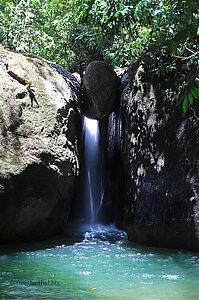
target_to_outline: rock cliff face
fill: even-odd
[[[78,172],[77,133],[76,129],[78,86],[76,79],[63,69],[38,57],[11,52],[0,48],[0,239],[1,243],[20,241],[25,241],[43,238],[56,234],[62,230],[67,217],[68,210],[75,190],[76,179]]]
[[[124,87],[120,107],[117,102],[119,82],[113,70],[106,63],[98,62],[90,65],[84,78],[84,105],[83,109],[88,117],[101,119],[101,133],[104,137],[103,144],[105,151],[104,157],[106,173],[105,192],[100,218],[110,221],[116,221],[118,226],[123,226],[127,233],[129,240],[155,246],[197,250],[199,237],[199,111],[197,106],[192,106],[185,117],[180,107],[176,107],[176,95],[168,89],[166,94],[162,92],[164,83],[154,79],[141,63],[135,74],[130,68],[122,80]],[[0,242],[4,243],[42,239],[62,231],[77,187],[76,182],[79,166],[77,146],[81,131],[79,84],[73,76],[59,66],[34,56],[0,50]],[[108,77],[101,76],[106,73]]]
[[[186,249],[194,250],[198,249],[199,227],[199,124],[198,119],[199,113],[199,109],[193,106],[188,113],[184,117],[181,107],[176,107],[175,94],[163,94],[161,90],[162,83],[154,80],[149,73],[146,72],[143,65],[140,65],[135,75],[129,69],[129,77],[127,73],[123,79],[127,85],[123,92],[121,106],[119,115],[122,120],[122,140],[121,147],[124,165],[125,196],[124,219],[124,227],[130,240],[156,246]]]

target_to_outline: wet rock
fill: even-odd
[[[119,113],[119,109],[115,112],[112,112],[108,117],[104,119],[100,122],[101,126],[101,139],[103,142],[103,148],[104,150],[103,157],[105,168],[105,172],[104,195],[102,204],[99,216],[99,220],[108,223],[115,223],[117,227],[122,228],[123,213],[124,189],[125,181],[124,183],[123,163],[121,150],[122,138],[121,125],[121,121]]]

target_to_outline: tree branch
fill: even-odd
[[[172,57],[178,58],[184,60],[190,59],[190,58],[199,54],[199,52],[195,52],[195,53],[187,57],[179,56],[172,55],[174,56]]]

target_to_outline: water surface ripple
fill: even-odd
[[[106,226],[98,224],[92,225],[88,225],[81,223],[72,223],[65,235],[53,240],[38,243],[7,246],[0,246],[0,298],[11,299],[68,299],[75,300],[79,299],[152,300],[168,300],[173,299],[184,300],[199,299],[198,289],[199,281],[199,264],[198,255],[192,252],[166,249],[151,248],[128,242],[127,238],[124,232],[116,229],[113,225]]]

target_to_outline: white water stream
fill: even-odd
[[[91,223],[95,222],[97,216],[102,203],[104,190],[103,185],[103,180],[104,176],[103,171],[102,155],[100,141],[99,121],[91,119],[84,117],[84,154],[85,158],[84,169],[84,199],[86,216],[86,220]]]

